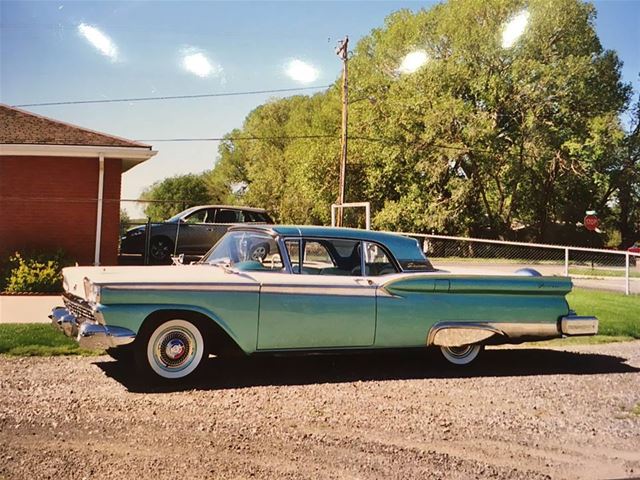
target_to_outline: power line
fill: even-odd
[[[282,136],[255,136],[233,137],[218,137],[196,138],[180,138],[158,139],[138,139],[137,142],[197,142],[220,141],[230,141],[253,140],[278,140],[301,139],[337,138],[339,138],[335,135],[325,134],[319,134],[317,135],[304,135]]]
[[[168,100],[206,98],[250,95],[254,95],[272,93],[282,93],[298,91],[317,90],[331,87],[333,85],[319,85],[321,86],[303,87],[264,90],[245,91],[235,92],[224,92],[200,94],[188,95],[163,96],[149,97],[139,97],[110,99],[63,101],[33,103],[12,105],[15,107],[25,107],[46,106],[67,105],[90,104],[134,102]]]

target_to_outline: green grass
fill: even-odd
[[[579,315],[595,315],[599,320],[599,335],[613,337],[619,336],[640,339],[640,295],[631,295],[627,296],[620,293],[580,289],[574,289],[567,297],[570,307]]]
[[[16,356],[43,356],[66,355],[81,355],[88,356],[101,354],[102,351],[85,350],[80,348],[76,342],[57,331],[50,324],[0,324],[0,354]]]
[[[573,267],[569,269],[569,275],[577,275],[593,277],[625,277],[625,269],[611,269],[589,268],[588,267],[578,268]],[[630,269],[630,277],[635,278],[640,278],[640,272],[634,269]]]

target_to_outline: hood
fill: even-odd
[[[146,225],[138,225],[140,226],[136,226],[129,229],[125,232],[125,235],[133,235],[138,233],[142,233],[146,231]]]
[[[94,284],[102,286],[129,284],[144,285],[167,284],[182,283],[186,284],[219,282],[228,283],[251,283],[256,281],[244,273],[229,273],[223,269],[215,266],[197,264],[199,265],[163,266],[146,266],[88,267],[68,267],[63,269],[63,287],[65,291],[82,298],[86,299],[84,287],[84,279],[87,278]]]

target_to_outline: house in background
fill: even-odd
[[[16,251],[27,252],[52,252],[61,248],[70,259],[82,265],[115,265],[117,261],[121,183],[121,174],[147,160],[157,153],[151,146],[87,129],[0,104],[0,262]]]

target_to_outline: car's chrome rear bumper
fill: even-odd
[[[52,325],[69,337],[74,337],[81,347],[87,349],[100,349],[113,348],[133,342],[136,335],[133,331],[121,327],[101,325],[95,321],[85,319],[80,323],[76,316],[64,307],[55,307],[49,316],[52,321]]]
[[[599,323],[597,318],[592,316],[586,316],[568,315],[560,319],[560,329],[562,334],[566,336],[579,336],[596,335],[598,331],[598,325]]]

